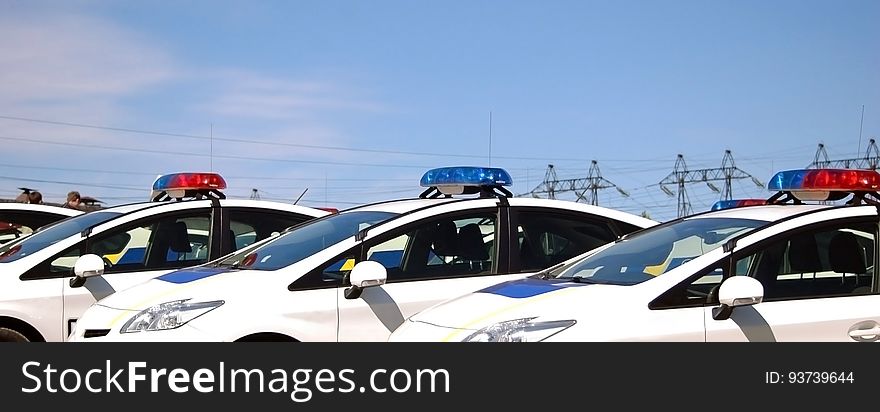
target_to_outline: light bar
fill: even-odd
[[[222,190],[228,187],[223,177],[215,173],[175,173],[161,176],[154,181],[152,189],[156,191],[183,190]]]
[[[767,204],[766,199],[739,199],[735,200],[722,200],[715,203],[711,208],[712,211],[734,208],[757,205],[763,205]]]
[[[512,179],[508,172],[500,168],[472,167],[445,167],[430,170],[425,173],[419,182],[422,187],[493,187],[508,186],[512,185]]]
[[[877,191],[880,186],[880,175],[876,171],[866,170],[840,169],[803,169],[799,170],[780,171],[768,182],[768,189],[772,191],[846,191],[850,192],[859,191]]]

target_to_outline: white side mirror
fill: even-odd
[[[103,260],[100,256],[93,254],[86,254],[79,257],[76,261],[74,267],[74,274],[78,277],[86,278],[90,277],[103,275],[105,267],[105,264]]]
[[[94,254],[86,254],[79,257],[76,261],[74,267],[74,271],[75,277],[70,279],[69,284],[71,288],[78,288],[83,286],[86,282],[87,278],[103,275],[105,268],[105,263],[103,258]]]
[[[377,262],[368,260],[357,263],[352,269],[349,275],[349,281],[351,286],[345,290],[344,296],[348,299],[355,299],[359,298],[364,288],[379,286],[385,283],[387,279],[387,271],[384,266]]]
[[[734,307],[754,305],[762,302],[764,292],[763,285],[757,280],[751,277],[745,276],[734,276],[725,280],[720,286],[718,290],[718,296],[720,307],[714,308],[712,313],[715,320],[724,320],[729,318]]]
[[[763,285],[757,280],[751,277],[745,276],[734,276],[725,280],[721,285],[718,292],[719,303],[725,305],[732,307],[752,305],[762,302],[763,297]]]
[[[387,281],[387,271],[385,267],[377,262],[368,260],[360,262],[355,265],[350,273],[349,277],[351,285],[359,288],[363,288],[382,285]]]

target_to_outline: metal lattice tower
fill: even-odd
[[[687,180],[689,172],[682,154],[678,154],[676,162],[672,173],[671,173],[659,183],[661,190],[669,196],[675,196],[675,194],[663,184],[673,184],[677,185],[678,203],[678,217],[682,217],[690,214],[691,206],[686,191],[685,183],[689,182]]]
[[[858,169],[877,170],[880,165],[880,152],[874,138],[869,140],[869,144],[863,157],[837,160],[829,160],[827,153],[823,144],[820,143],[813,161],[806,168],[833,168]]]
[[[529,193],[532,197],[540,198],[544,196],[550,199],[555,199],[557,193],[574,192],[577,198],[575,202],[582,202],[594,205],[598,205],[598,194],[601,189],[615,188],[623,197],[629,197],[629,193],[620,188],[612,182],[603,177],[599,168],[596,160],[593,160],[590,167],[586,178],[566,179],[558,179],[554,166],[550,164],[545,174],[544,181]]]
[[[250,198],[252,200],[260,200],[260,195],[258,189],[254,188],[252,188],[252,192]]]
[[[736,167],[731,151],[727,149],[723,158],[721,167],[717,168],[688,170],[682,154],[678,155],[673,171],[659,183],[661,190],[671,197],[676,196],[666,185],[676,185],[678,200],[678,217],[688,216],[691,212],[691,207],[686,190],[686,184],[693,183],[705,183],[713,192],[721,193],[721,200],[729,200],[733,199],[732,188],[732,180],[749,179],[759,188],[763,188],[763,183],[748,173]],[[720,189],[712,183],[718,181],[723,182],[723,188]]]

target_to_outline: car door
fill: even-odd
[[[747,275],[757,278],[764,287],[763,302],[754,305],[735,307],[729,319],[714,320],[711,311],[717,304],[704,307],[707,341],[851,341],[874,342],[880,340],[880,297],[875,266],[877,250],[878,226],[876,217],[861,217],[793,230],[763,241],[734,255],[736,275]]]
[[[61,325],[63,336],[68,336],[77,319],[91,304],[117,291],[125,289],[174,270],[207,262],[210,258],[210,248],[212,232],[212,213],[210,208],[187,209],[189,210],[154,215],[90,236],[78,245],[65,251],[55,259],[51,265],[71,268],[80,254],[91,253],[104,257],[106,267],[103,276],[89,277],[81,287],[74,287],[66,280],[63,285],[63,321]]]
[[[387,270],[387,283],[381,286],[365,288],[357,299],[346,299],[344,286],[338,288],[339,341],[383,341],[408,317],[436,303],[510,279],[521,275],[500,275],[506,271],[499,264],[499,256],[507,256],[509,245],[502,239],[507,239],[507,227],[500,220],[507,221],[507,207],[457,212],[427,219],[393,230],[365,242],[359,247],[326,267],[327,276],[343,276],[359,260],[372,260],[381,263]]]

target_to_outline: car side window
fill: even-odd
[[[497,239],[496,216],[493,212],[445,217],[423,223],[366,247],[366,259],[378,262],[386,267],[388,282],[424,279],[443,278],[489,274],[493,272]]]
[[[517,214],[518,218],[517,232],[519,252],[520,271],[527,272],[540,270],[551,266],[615,240],[617,236],[606,223],[562,214],[549,214],[545,212],[529,211],[522,211]]]
[[[224,250],[224,254],[232,252],[269,237],[274,233],[280,233],[289,227],[297,225],[311,218],[309,216],[290,213],[280,213],[267,210],[262,211],[228,208],[230,223],[229,236],[231,249]]]
[[[797,233],[772,242],[744,259],[749,259],[749,274],[759,280],[764,285],[764,301],[776,301],[781,300],[870,294],[874,285],[874,255],[877,227],[876,223],[851,223],[827,228]]]
[[[103,257],[108,266],[104,271],[108,273],[186,267],[206,262],[209,258],[210,215],[207,211],[196,215],[183,215],[147,220],[135,225],[112,230],[95,236],[89,240],[89,252]]]

